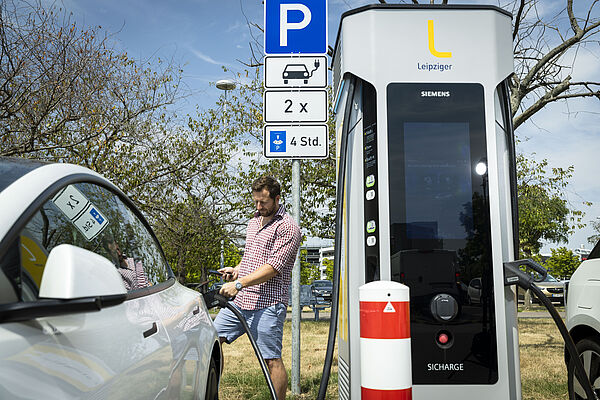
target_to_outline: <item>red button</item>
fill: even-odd
[[[442,344],[444,344],[448,343],[449,338],[447,334],[443,333],[441,333],[438,337],[438,342]]]

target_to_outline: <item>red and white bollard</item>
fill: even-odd
[[[411,344],[410,337],[409,288],[399,283],[390,281],[374,281],[359,287],[360,315],[360,346],[361,368],[361,400],[412,400]]]

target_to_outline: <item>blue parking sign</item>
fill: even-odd
[[[270,152],[286,152],[286,131],[282,130],[283,131],[270,131]]]
[[[320,54],[327,53],[327,0],[265,0],[265,54]]]

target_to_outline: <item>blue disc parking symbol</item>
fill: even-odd
[[[327,53],[327,0],[265,0],[265,54],[274,54],[307,53],[320,54]]]
[[[286,131],[270,131],[270,152],[286,152]]]

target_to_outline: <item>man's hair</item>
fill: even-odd
[[[267,189],[271,198],[274,199],[280,195],[281,189],[279,182],[274,178],[270,176],[264,176],[255,180],[252,185],[252,192],[260,192],[264,190],[262,189]]]

